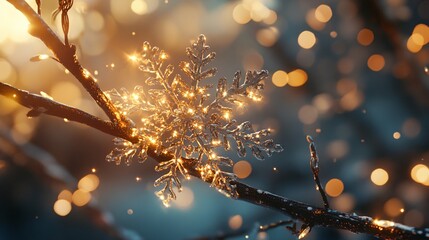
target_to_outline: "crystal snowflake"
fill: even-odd
[[[229,158],[218,154],[215,150],[222,148],[227,151],[231,149],[231,141],[236,146],[238,155],[244,158],[247,147],[257,159],[264,159],[264,153],[269,156],[274,152],[279,152],[283,150],[281,146],[266,138],[270,133],[270,129],[254,131],[249,121],[238,123],[232,118],[234,107],[240,107],[249,99],[255,101],[261,101],[260,91],[264,88],[262,82],[268,75],[267,71],[250,71],[246,73],[243,82],[241,72],[236,72],[233,78],[232,85],[228,87],[226,78],[220,78],[217,83],[215,96],[211,96],[210,91],[214,84],[206,84],[205,80],[214,77],[217,72],[217,68],[207,68],[207,65],[215,59],[215,53],[211,52],[204,35],[200,35],[198,39],[185,50],[189,61],[182,61],[179,65],[182,74],[174,74],[174,67],[165,63],[168,57],[164,51],[145,42],[140,53],[129,57],[141,70],[149,75],[144,86],[137,86],[130,92],[125,89],[111,90],[106,93],[121,113],[129,117],[134,123],[133,133],[141,140],[135,144],[120,138],[114,138],[115,147],[106,157],[108,161],[113,161],[119,164],[123,161],[128,165],[136,157],[141,161],[146,160],[149,146],[156,146],[156,151],[170,154],[174,157],[170,160],[157,165],[155,171],[162,171],[166,173],[155,181],[155,186],[164,185],[156,194],[167,207],[171,200],[176,198],[174,186],[181,190],[181,184],[180,175],[189,178],[188,172],[185,166],[185,161],[193,161],[195,169],[199,171],[203,180],[211,182],[211,186],[215,187],[227,195],[234,197],[236,193],[231,181],[235,179],[234,174],[223,171],[222,166],[233,166],[233,161]]]

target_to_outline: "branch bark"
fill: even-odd
[[[0,83],[0,94],[5,96],[31,109],[30,114],[45,114],[63,118],[84,124],[114,136],[134,142],[139,140],[131,134],[130,123],[114,106],[100,88],[93,77],[79,63],[75,55],[75,48],[64,45],[61,41],[33,9],[23,0],[6,0],[26,16],[30,23],[30,33],[44,42],[47,47],[51,49],[60,62],[76,77],[109,118],[112,122],[107,122],[78,109],[73,108],[46,98],[18,89],[6,84]],[[320,226],[338,229],[342,229],[357,233],[366,233],[383,239],[429,239],[429,229],[419,229],[387,221],[375,220],[369,217],[339,212],[334,210],[316,207],[307,204],[292,200],[255,188],[235,180],[231,182],[235,187],[238,194],[237,200],[245,201],[255,205],[270,208],[301,221],[309,226]],[[170,160],[171,156],[167,154],[157,153],[153,145],[148,151],[148,155],[158,162]],[[195,169],[191,161],[185,161],[190,174],[202,180],[199,170]],[[205,181],[211,183],[210,178]]]

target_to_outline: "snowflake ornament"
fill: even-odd
[[[128,117],[134,123],[133,134],[139,137],[139,142],[135,143],[119,138],[114,139],[115,148],[105,158],[118,164],[124,162],[129,165],[133,158],[137,158],[142,162],[147,159],[148,147],[155,147],[155,152],[172,154],[173,158],[157,165],[155,170],[166,172],[154,182],[155,186],[164,185],[156,194],[167,207],[176,196],[174,186],[181,192],[181,183],[180,176],[189,179],[188,171],[185,166],[186,161],[192,161],[192,165],[200,174],[202,179],[228,196],[236,197],[235,187],[232,183],[235,178],[234,174],[224,171],[222,166],[231,167],[233,163],[232,159],[218,154],[216,150],[223,148],[226,152],[232,148],[231,143],[235,146],[240,157],[245,157],[248,148],[257,159],[264,160],[264,153],[269,157],[274,152],[279,152],[283,150],[279,144],[275,144],[272,139],[267,139],[271,129],[254,131],[249,121],[238,123],[232,118],[235,107],[243,106],[247,100],[260,101],[261,97],[260,93],[263,88],[262,80],[268,77],[267,71],[249,71],[245,74],[243,82],[241,72],[235,73],[232,83],[229,87],[226,78],[220,78],[217,83],[215,97],[208,92],[213,88],[213,84],[207,84],[206,80],[215,76],[217,69],[207,67],[215,58],[215,53],[211,52],[204,35],[200,35],[198,39],[185,51],[189,60],[180,62],[179,66],[182,73],[174,74],[174,66],[165,64],[168,56],[164,51],[145,42],[140,53],[129,57],[131,61],[138,65],[139,69],[149,75],[144,86],[136,86],[131,92],[124,89],[107,91],[106,94],[122,114]]]

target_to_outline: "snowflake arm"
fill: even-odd
[[[188,60],[180,62],[179,67],[182,73],[174,73],[174,67],[165,63],[169,56],[164,51],[145,42],[139,55],[134,55],[129,58],[147,75],[144,85],[135,87],[133,91],[129,93],[126,89],[112,90],[106,93],[122,113],[127,116],[134,125],[133,131],[141,140],[135,144],[122,139],[114,139],[115,148],[106,158],[111,161],[115,161],[118,165],[123,161],[128,165],[134,157],[146,159],[149,145],[156,145],[156,151],[171,154],[173,158],[156,166],[155,170],[165,173],[155,181],[155,186],[163,186],[156,194],[167,207],[171,200],[176,198],[174,187],[181,191],[182,185],[180,177],[189,178],[188,171],[185,166],[190,166],[188,161],[192,161],[192,165],[199,172],[203,180],[211,182],[211,185],[228,196],[236,197],[235,186],[231,184],[235,178],[234,174],[224,171],[224,168],[231,167],[234,163],[231,158],[216,154],[217,150],[222,148],[226,151],[231,150],[231,143],[236,143],[238,156],[245,157],[247,147],[257,159],[264,159],[264,153],[269,156],[274,152],[279,152],[283,150],[280,145],[274,144],[273,140],[267,138],[270,133],[270,129],[254,131],[250,122],[237,123],[232,117],[235,107],[243,105],[247,100],[260,101],[263,88],[263,81],[268,75],[268,71],[250,71],[246,73],[243,81],[240,72],[236,72],[231,85],[228,87],[227,78],[220,78],[217,83],[215,96],[211,98],[210,91],[214,84],[201,84],[216,75],[217,69],[208,67],[216,55],[206,43],[206,39],[202,34],[186,51]]]

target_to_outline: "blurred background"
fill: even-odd
[[[323,204],[314,184],[308,162],[309,154],[305,137],[308,133],[315,138],[321,161],[321,178],[334,209],[395,221],[418,227],[429,226],[429,69],[429,0],[342,0],[320,1],[240,0],[233,1],[169,0],[75,0],[70,13],[70,41],[77,46],[79,58],[85,67],[97,77],[103,90],[125,87],[131,89],[144,81],[144,75],[130,63],[127,56],[138,51],[145,40],[168,51],[172,64],[185,58],[184,49],[202,32],[218,56],[214,64],[219,70],[217,77],[232,79],[234,71],[268,69],[271,77],[265,81],[264,101],[249,105],[234,116],[240,120],[250,120],[256,128],[274,128],[274,138],[286,151],[260,162],[251,156],[241,159],[233,151],[230,155],[236,162],[233,170],[243,182],[288,198],[319,206]],[[0,95],[0,239],[202,239],[224,234],[243,233],[234,239],[243,239],[261,224],[267,224],[288,218],[276,212],[227,198],[197,179],[184,182],[184,190],[170,208],[165,208],[154,194],[153,180],[161,175],[154,171],[155,161],[116,166],[103,160],[112,148],[112,137],[88,127],[48,116],[27,119],[27,109]],[[23,16],[6,1],[0,1],[0,81],[35,93],[44,92],[58,101],[106,118],[87,93],[65,69],[54,61],[30,62],[32,56],[52,53],[38,40],[26,33],[28,24]],[[315,227],[306,239],[373,239],[369,236]],[[59,21],[51,21],[51,13],[57,6],[57,1],[42,0],[42,17],[63,37]],[[254,239],[294,239],[287,230],[281,227],[266,233],[248,235]],[[34,1],[27,1],[34,7]]]

